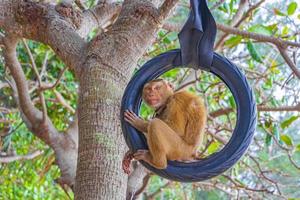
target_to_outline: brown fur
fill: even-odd
[[[174,93],[173,86],[169,83],[161,79],[147,82],[144,86],[142,95],[143,99],[151,108],[156,109],[156,116],[149,122],[142,119],[133,112],[129,110],[125,111],[124,116],[125,120],[137,129],[145,134],[149,148],[149,150],[139,150],[133,154],[130,152],[126,154],[123,160],[123,168],[126,173],[130,173],[129,166],[132,158],[139,160],[143,160],[156,168],[163,169],[167,167],[167,160],[189,161],[197,158],[197,149],[202,143],[206,121],[206,109],[201,98],[195,95],[185,91]]]
[[[144,160],[150,164],[157,168],[167,168],[167,159],[172,160],[177,160],[184,161],[196,159],[196,153],[198,146],[202,143],[206,121],[206,109],[201,98],[195,95],[185,91],[181,92],[178,92],[169,97],[167,101],[165,107],[161,113],[158,113],[156,117],[150,121],[146,135],[150,153],[149,159]]]

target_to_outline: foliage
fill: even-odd
[[[159,177],[152,176],[150,183],[143,194],[142,199],[195,199],[228,199],[235,198],[250,199],[279,199],[283,197],[287,199],[299,199],[300,175],[299,171],[300,157],[299,111],[283,111],[279,112],[275,109],[299,105],[299,81],[296,77],[291,75],[291,71],[277,50],[271,45],[237,35],[229,35],[224,42],[224,47],[217,51],[235,62],[246,75],[254,91],[259,108],[257,129],[254,140],[246,156],[223,175],[201,183],[184,183],[170,182]],[[36,150],[42,150],[43,154],[31,160],[16,161],[6,164],[0,163],[0,199],[68,199],[67,194],[54,181],[59,175],[59,170],[54,164],[53,151],[26,128],[16,107],[10,87],[0,87],[0,119],[6,119],[11,123],[0,123],[0,144],[1,156],[14,152],[18,155],[25,155]],[[226,114],[217,115],[209,118],[207,130],[212,134],[207,134],[205,145],[198,150],[207,156],[222,149],[226,145],[212,135],[217,135],[227,141],[229,140],[236,121],[236,109],[234,99],[226,85],[218,78],[207,72],[196,72],[185,69],[175,69],[162,76],[178,87],[190,82],[185,89],[196,93],[204,98],[210,114],[227,109],[234,110]],[[247,31],[268,36],[284,38],[284,40],[299,42],[299,28],[300,20],[298,1],[286,1],[278,0],[267,2],[256,8],[242,24],[240,28]],[[76,108],[76,102],[78,85],[71,71],[66,70],[57,88],[44,92],[47,104],[48,115],[58,130],[65,131],[74,114],[72,110]],[[43,82],[53,84],[65,66],[48,46],[32,41],[27,41],[28,45],[33,53],[39,72],[45,71],[42,75]],[[157,34],[157,39],[140,60],[139,66],[152,57],[171,49],[179,48],[179,43],[177,37],[178,32],[161,29]],[[35,87],[37,83],[35,75],[31,67],[30,60],[23,43],[18,45],[18,57],[31,87],[31,98],[39,105],[38,95]],[[226,0],[212,11],[218,23],[230,24],[232,19],[238,11],[239,0]],[[182,1],[177,8],[174,16],[169,19],[169,23],[183,23],[187,16],[189,10],[187,1]],[[1,57],[0,70],[0,83],[6,83],[10,79]],[[153,111],[143,105],[140,114],[146,118],[152,115]],[[62,104],[57,97],[57,92],[61,95],[69,107]],[[220,1],[213,0],[208,2],[211,8]],[[96,1],[88,1],[87,6],[92,7]],[[298,56],[294,56],[295,62],[299,62]],[[300,55],[296,49],[293,54]],[[250,1],[252,5],[259,1]],[[271,108],[264,112],[263,108]],[[72,197],[72,192],[68,191]]]

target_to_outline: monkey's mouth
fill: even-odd
[[[158,99],[149,99],[148,101],[150,105],[155,105],[160,102],[159,101]]]

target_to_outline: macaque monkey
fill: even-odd
[[[174,92],[174,89],[172,85],[163,79],[157,79],[149,82],[144,85],[142,93],[142,98],[146,104],[155,110],[155,114],[153,119],[149,121],[144,120],[131,111],[127,110],[124,114],[125,120],[145,135],[148,144],[149,150],[139,150],[133,154],[127,152],[123,160],[123,169],[125,173],[129,173],[129,167],[131,159],[142,160],[159,169],[163,169],[167,167],[167,160],[188,161],[198,159],[197,150],[203,139],[205,124],[206,126],[206,108],[201,98],[186,91]]]

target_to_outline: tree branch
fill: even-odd
[[[218,29],[219,29],[227,33],[229,33],[243,36],[245,38],[250,38],[260,42],[268,42],[273,44],[276,45],[279,51],[286,62],[291,69],[300,80],[300,71],[289,57],[286,52],[286,48],[289,46],[300,48],[300,43],[293,42],[289,41],[286,41],[280,38],[277,38],[264,35],[255,33],[251,33],[246,31],[239,30],[239,29],[226,26],[221,24],[217,24]]]
[[[106,3],[101,3],[95,7],[84,11],[83,10],[81,23],[77,31],[77,32],[81,37],[85,38],[90,32],[93,28],[98,28],[96,27],[103,29],[114,22],[118,15],[122,7],[120,3],[110,3],[112,4]]]
[[[75,4],[82,10],[86,10],[86,8],[82,2],[80,1],[82,0],[75,0]]]
[[[300,43],[289,41],[284,40],[281,38],[279,38],[268,36],[261,34],[253,33],[241,30],[237,28],[235,28],[218,23],[217,24],[217,28],[222,31],[229,34],[240,35],[244,37],[244,38],[248,38],[253,39],[259,42],[266,42],[274,44],[277,46],[287,47],[288,46],[299,48],[300,48]],[[163,28],[167,29],[167,30],[179,32],[181,28],[181,25],[179,24],[175,24],[165,23],[163,26]]]
[[[54,90],[54,95],[55,93],[56,98],[60,104],[72,113],[73,113],[74,115],[75,111],[66,101],[63,97],[58,91]]]
[[[215,9],[221,5],[226,1],[224,0],[220,0],[214,4],[210,9],[210,10],[214,10]]]
[[[34,72],[37,78],[38,82],[39,89],[40,88],[42,87],[42,83],[41,78],[38,71],[36,64],[30,49],[27,44],[26,40],[24,39],[23,38],[23,42],[30,58],[30,59],[32,66]],[[39,98],[40,98],[40,102],[42,106],[43,119],[43,123],[46,123],[47,115],[47,109],[45,99],[42,91],[40,90],[38,90]]]
[[[45,72],[46,72],[47,65],[49,53],[49,51],[46,51],[46,52],[43,62],[41,71],[39,75],[41,76],[39,77],[43,77]]]
[[[4,33],[3,35],[0,31],[0,48],[3,44],[4,46]]]
[[[26,79],[21,66],[17,59],[16,50],[16,48],[18,40],[19,39],[11,37],[9,38],[5,38],[4,44],[5,44],[4,52],[4,56],[7,68],[8,67],[10,71],[10,72],[14,79],[16,84],[20,106],[22,111],[30,122],[33,125],[36,121],[38,113],[37,109],[34,106],[30,98],[28,89]]]
[[[48,117],[45,124],[42,119],[42,114],[33,104],[31,100],[29,95],[27,83],[24,73],[20,64],[17,59],[16,52],[16,47],[18,39],[14,37],[6,37],[4,43],[5,41],[4,56],[6,65],[9,69],[12,76],[14,80],[15,85],[12,85],[12,89],[19,95],[14,95],[17,103],[21,112],[21,115],[27,126],[29,130],[33,132],[33,133],[47,144],[54,150],[59,168],[61,169],[61,181],[70,186],[74,184],[76,170],[77,156],[78,142],[76,138],[78,137],[77,120],[74,120],[74,125],[70,126],[69,130],[67,130],[66,134],[59,133],[52,123]]]
[[[235,27],[239,27],[243,21],[245,21],[250,15],[251,17],[252,12],[257,8],[263,3],[266,1],[264,0],[260,0],[259,2],[251,6],[244,15],[239,21],[235,23]]]
[[[8,163],[20,160],[29,160],[33,159],[38,156],[44,153],[43,152],[43,151],[38,150],[34,152],[26,155],[20,155],[4,156],[5,157],[0,156],[0,163]]]
[[[295,106],[291,106],[273,107],[269,107],[261,105],[259,105],[257,106],[257,110],[263,112],[276,112],[291,111],[295,111],[300,112],[300,104],[299,104]],[[223,108],[225,109],[221,109],[211,112],[209,115],[214,118],[218,117],[222,115],[226,115],[233,111],[233,109],[231,108]]]
[[[230,26],[235,27],[239,27],[240,24],[250,16],[252,12],[262,4],[265,0],[262,0],[257,3],[249,8],[244,15],[240,15],[244,12],[246,6],[246,2],[244,1],[243,3],[241,0],[237,14],[234,16],[230,24]],[[230,33],[224,33],[216,43],[215,48],[216,50],[220,49],[221,46],[223,46],[225,40],[229,34]]]
[[[43,85],[38,89],[41,91],[43,91],[55,88],[60,82],[62,78],[65,71],[66,71],[67,67],[63,67],[65,68],[61,70],[56,81],[53,85],[49,86],[43,86]]]
[[[280,38],[277,38],[264,35],[255,33],[252,33],[227,26],[221,24],[217,24],[217,28],[222,31],[228,34],[232,34],[244,36],[242,37],[247,38],[253,39],[259,42],[266,42],[274,44],[278,49],[284,59],[288,65],[298,78],[300,79],[300,71],[297,67],[289,57],[285,49],[289,46],[293,47],[300,48],[300,43],[289,41],[284,40]],[[166,24],[165,23],[164,28],[169,29],[167,30],[179,31],[181,27],[178,25]]]
[[[217,28],[222,31],[231,34],[240,35],[244,37],[244,38],[248,38],[253,39],[260,42],[266,42],[274,44],[277,46],[284,46],[282,47],[290,46],[299,48],[300,47],[300,43],[298,43],[290,41],[282,40],[284,39],[268,36],[261,34],[253,33],[241,30],[237,28],[230,27],[222,24],[217,24]]]
[[[300,104],[295,105],[297,106],[290,106],[274,107],[270,107],[259,105],[258,107],[258,111],[262,111],[275,112],[290,111],[295,111],[300,112]]]
[[[289,66],[296,76],[300,79],[300,71],[291,59],[287,53],[286,49],[280,46],[277,46],[277,47],[283,58]]]
[[[274,193],[266,188],[257,189],[253,188],[248,188],[250,187],[241,184],[234,180],[229,176],[225,175],[221,175],[224,177],[229,180],[229,181],[235,185],[235,187],[241,188],[247,190],[257,192],[265,192],[273,194]]]
[[[167,18],[170,13],[175,6],[178,2],[180,0],[165,0],[164,2],[159,9],[160,17],[160,18],[162,21]]]
[[[63,15],[67,8],[59,10],[62,12],[57,11],[58,7],[50,4],[39,3],[31,1],[9,1],[5,0],[0,2],[0,28],[4,28],[5,32],[18,36],[19,38],[23,37],[41,42],[50,45],[56,53],[70,68],[79,73],[82,60],[85,51],[86,45],[84,41],[76,32],[76,26],[80,20],[78,12],[71,12],[71,15],[67,17]]]

